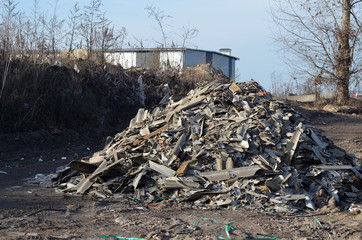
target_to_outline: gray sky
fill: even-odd
[[[195,38],[190,40],[188,47],[206,50],[217,51],[221,48],[231,48],[233,56],[240,58],[236,63],[236,73],[241,81],[254,79],[267,89],[271,90],[271,73],[283,74],[283,78],[288,79],[286,65],[281,61],[276,52],[276,48],[273,42],[271,30],[273,26],[269,12],[269,0],[186,0],[179,1],[173,0],[103,0],[102,10],[106,12],[106,16],[113,22],[116,27],[126,27],[128,34],[125,42],[136,43],[134,37],[143,41],[145,47],[156,47],[156,40],[161,40],[162,36],[154,21],[148,17],[145,7],[152,5],[164,11],[165,14],[173,17],[168,19],[166,28],[169,36],[176,42],[182,42],[177,35],[181,33],[182,26],[188,26],[199,29],[199,35]],[[75,1],[67,0],[59,0],[59,16],[66,19]],[[51,14],[50,0],[40,0],[40,10]],[[32,0],[21,0],[19,4],[20,8],[32,9]],[[88,0],[77,1],[81,7],[89,3]]]

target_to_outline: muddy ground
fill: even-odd
[[[228,231],[231,239],[362,239],[362,214],[354,214],[345,209],[336,208],[291,216],[287,213],[272,214],[248,209],[199,209],[177,205],[173,205],[162,202],[150,208],[146,208],[128,200],[128,196],[113,200],[97,199],[87,196],[71,196],[57,193],[52,189],[29,183],[28,178],[33,178],[37,174],[46,174],[54,172],[57,167],[79,159],[101,149],[105,140],[105,136],[84,133],[80,135],[70,131],[63,131],[58,135],[51,135],[45,130],[29,133],[0,135],[0,239],[102,239],[102,236],[119,236],[124,238],[167,239],[219,239],[230,239],[224,227],[228,225],[234,227]],[[324,131],[324,135],[333,140],[336,145],[344,149],[350,154],[362,158],[362,115],[337,114],[320,110],[301,108],[302,113],[310,120],[310,124]]]

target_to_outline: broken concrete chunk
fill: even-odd
[[[182,111],[198,105],[207,97],[205,96],[198,96],[198,97],[191,99],[187,104],[181,105],[177,108],[176,107],[176,112]]]
[[[150,131],[147,125],[146,127],[145,127],[141,129],[140,130],[140,134],[141,136],[145,136],[150,134]]]
[[[297,127],[296,126],[296,130],[293,134],[290,140],[288,141],[287,146],[287,159],[289,163],[290,163],[292,159],[296,149],[300,136],[303,131],[302,127],[302,123],[299,123]]]
[[[150,169],[151,169],[167,177],[170,177],[175,176],[176,172],[173,170],[163,165],[155,163],[156,162],[150,161],[149,160],[149,165]]]
[[[72,161],[67,165],[72,169],[82,173],[88,173],[88,174],[92,173],[97,169],[97,165],[95,165],[88,163],[80,161]]]
[[[235,83],[232,83],[229,88],[229,90],[235,94],[242,93],[242,91],[239,86]]]
[[[196,182],[191,179],[190,180],[186,177],[167,177],[169,178],[165,178],[163,183],[165,188],[168,189],[182,188],[189,189],[197,189],[201,188],[201,185],[197,182]]]
[[[251,177],[255,175],[257,171],[261,169],[259,166],[253,165],[254,166],[246,167],[242,167],[231,169],[217,171],[213,171],[200,173],[200,176],[205,177],[209,180],[212,181],[219,181],[231,179],[235,179],[242,178]]]
[[[229,170],[234,168],[233,159],[230,157],[228,157],[226,161],[226,169]]]
[[[319,165],[315,166],[315,167],[322,170],[352,170],[353,168],[353,166],[349,165],[336,165],[322,166]]]
[[[143,175],[144,175],[148,168],[148,165],[146,164],[144,164],[140,166],[137,172],[138,172],[135,178],[134,179],[132,184],[135,190],[138,186],[139,182],[141,179]]]
[[[315,142],[321,149],[325,149],[328,145],[327,143],[321,141],[319,137],[316,135],[312,129],[309,129],[311,133],[311,136],[312,138]]]
[[[169,165],[176,159],[179,153],[182,149],[183,146],[185,142],[187,137],[187,133],[183,133],[176,143],[172,151],[172,153],[166,164]]]
[[[88,163],[93,164],[97,164],[103,161],[105,158],[104,156],[96,156],[89,158]]]
[[[223,168],[223,162],[221,157],[216,157],[215,162],[215,168],[217,171],[221,171]]]
[[[82,194],[89,189],[94,182],[94,177],[95,177],[99,174],[103,172],[107,166],[107,162],[108,161],[104,160],[103,161],[98,167],[91,175],[84,179],[76,186],[77,190],[77,194]]]
[[[327,162],[323,156],[322,156],[320,151],[320,147],[316,146],[313,146],[312,149],[315,154],[318,158],[323,164],[327,164]]]

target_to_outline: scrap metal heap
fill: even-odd
[[[305,210],[309,208],[313,210],[339,202],[349,203],[361,201],[360,191],[361,171],[360,166],[354,166],[352,158],[309,125],[302,123],[305,119],[297,112],[284,103],[275,101],[256,81],[225,83],[215,81],[201,84],[178,101],[168,93],[153,111],[141,109],[131,121],[128,128],[108,140],[105,149],[79,161],[73,161],[64,169],[59,171],[54,186],[63,192],[82,194],[88,193],[103,197],[129,194],[140,203],[145,205],[162,200],[183,203],[190,202],[197,206],[208,207],[229,206],[233,207],[248,206],[275,211]]]

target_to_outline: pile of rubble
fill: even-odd
[[[195,82],[193,83],[207,81],[209,82],[215,80],[213,79],[218,79],[219,82],[223,82],[225,83],[230,81],[228,77],[226,77],[220,69],[216,69],[212,67],[210,63],[208,64],[199,64],[194,67],[189,67],[184,71],[180,74],[180,80],[184,82]]]
[[[128,128],[108,140],[105,149],[79,161],[73,161],[65,168],[59,171],[54,186],[63,192],[81,194],[89,193],[102,197],[129,193],[140,203],[147,205],[156,201],[191,202],[198,206],[207,207],[230,206],[234,207],[249,205],[253,207],[278,211],[316,209],[337,202],[356,202],[361,200],[361,168],[353,164],[352,158],[310,126],[303,123],[305,119],[297,112],[285,104],[276,101],[255,81],[231,83],[213,82],[200,84],[196,89],[190,91],[187,96],[178,101],[167,93],[156,108],[151,111],[140,109],[135,117],[131,120]]]

